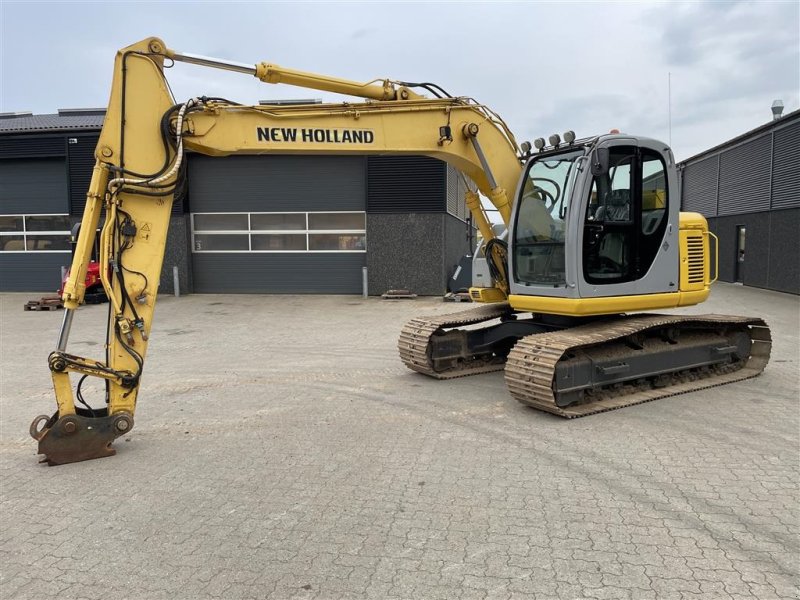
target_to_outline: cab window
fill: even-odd
[[[610,147],[608,172],[594,178],[584,218],[583,263],[585,279],[590,283],[601,284],[619,283],[638,280],[646,274],[656,257],[666,229],[667,191],[666,165],[657,152],[632,146]]]

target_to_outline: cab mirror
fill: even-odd
[[[591,172],[593,176],[598,176],[606,174],[609,170],[609,152],[608,148],[596,148],[591,155]]]

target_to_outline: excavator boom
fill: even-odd
[[[487,240],[493,231],[476,191],[484,192],[508,223],[511,211],[509,196],[514,190],[522,169],[521,152],[509,129],[493,111],[467,98],[439,97],[425,98],[405,85],[387,79],[361,83],[283,68],[267,63],[247,65],[175,52],[157,38],[149,38],[117,52],[111,94],[95,155],[96,159],[70,274],[63,288],[64,318],[56,347],[48,359],[56,396],[57,413],[36,417],[30,429],[49,465],[112,455],[114,438],[131,430],[152,323],[172,202],[185,177],[184,151],[189,150],[208,155],[288,153],[319,154],[419,154],[435,157],[454,165],[475,183],[477,190],[468,191],[466,199],[476,224]],[[197,97],[176,104],[165,78],[164,62],[170,60],[241,72],[271,83],[284,83],[361,97],[365,102],[295,106],[245,106],[220,98]],[[100,238],[100,276],[111,305],[106,356],[102,359],[81,357],[68,352],[68,339],[75,311],[85,298],[85,278],[96,231],[105,215]],[[106,384],[105,408],[94,408],[83,398],[82,385],[87,377],[100,377]]]

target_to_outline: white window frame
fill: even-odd
[[[213,212],[191,213],[191,241],[193,253],[202,253],[217,254],[230,253],[299,254],[366,253],[366,211],[277,211],[275,212]],[[317,234],[352,235],[364,235],[365,248],[356,250],[310,250],[309,236]],[[365,225],[363,229],[335,229],[327,230],[309,229],[309,217],[313,214],[353,214],[364,215]],[[306,250],[252,250],[252,236],[261,234],[272,235],[305,235]],[[196,234],[207,235],[241,235],[248,237],[248,250],[197,250],[195,239]],[[195,219],[196,215],[247,215],[247,230],[197,230],[195,226]],[[305,229],[290,229],[270,230],[252,229],[252,215],[288,215],[291,214],[305,215]]]
[[[27,238],[29,233],[31,236],[46,235],[63,235],[69,237],[71,231],[27,231],[27,217],[69,217],[68,213],[49,213],[45,214],[33,213],[27,214],[0,214],[0,217],[22,217],[23,223],[23,231],[0,231],[0,237],[23,236],[23,250],[4,250],[0,249],[0,255],[11,254],[45,254],[49,253],[58,254],[71,253],[71,249],[57,250],[27,250]]]

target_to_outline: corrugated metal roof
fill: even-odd
[[[0,119],[0,133],[23,133],[49,131],[80,130],[100,130],[104,119],[104,115],[98,114],[65,115],[61,114],[46,114],[42,115],[31,115],[5,116]]]

